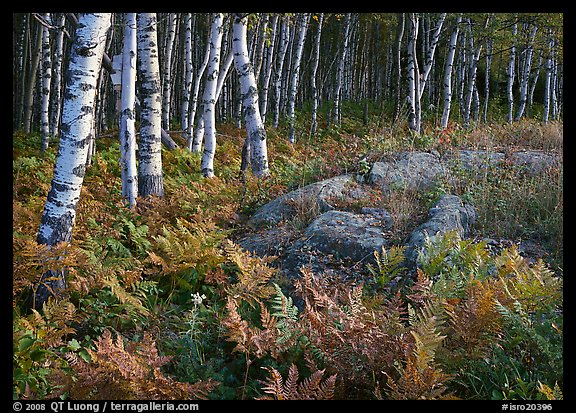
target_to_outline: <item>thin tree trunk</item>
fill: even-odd
[[[295,143],[295,103],[298,85],[301,62],[306,35],[309,17],[309,13],[304,13],[300,19],[297,38],[295,36],[296,48],[294,59],[294,64],[292,68],[292,75],[290,85],[290,91],[288,99],[288,116],[290,125],[288,138],[290,143]]]
[[[34,50],[32,54],[32,61],[30,65],[30,72],[28,78],[24,103],[24,129],[25,133],[31,133],[31,125],[33,110],[34,93],[36,82],[37,71],[39,65],[42,47],[43,32],[44,28],[39,24],[37,24],[37,36]]]
[[[448,48],[448,54],[446,59],[444,77],[444,86],[443,90],[444,98],[444,108],[441,123],[442,129],[447,127],[450,115],[452,92],[452,78],[453,66],[460,23],[462,19],[461,13],[457,18],[454,28],[451,34],[450,41]]]
[[[193,72],[192,61],[192,14],[187,12],[185,20],[185,26],[184,57],[184,77],[185,75],[182,99],[181,110],[181,121],[182,135],[187,141],[191,138],[187,135],[188,131],[188,124],[189,118],[188,114]]]
[[[56,40],[55,57],[53,73],[52,90],[52,105],[51,128],[51,136],[58,136],[61,107],[61,102],[62,68],[64,48],[64,34],[66,17],[64,13],[60,13],[57,25],[59,30]]]
[[[143,197],[153,195],[161,197],[164,195],[163,183],[161,149],[161,96],[157,39],[157,26],[156,13],[138,13],[137,18],[137,31],[138,41],[137,54],[138,70],[140,82],[139,91],[141,106],[138,177],[138,194]]]
[[[334,94],[334,109],[333,116],[334,124],[339,125],[341,120],[341,111],[340,107],[341,103],[341,93],[344,80],[344,73],[346,56],[348,49],[350,27],[351,17],[351,13],[346,13],[344,22],[341,53],[337,70],[335,87]]]
[[[188,139],[188,149],[194,152],[200,152],[203,138],[203,134],[198,134],[194,135],[193,127],[195,119],[197,105],[201,79],[207,67],[210,56],[210,43],[208,40],[206,47],[204,58],[200,66],[196,75],[191,101],[192,101],[191,109],[188,115],[188,129],[187,133]]]
[[[419,18],[413,13],[409,13],[410,29],[410,35],[408,45],[408,86],[409,110],[408,120],[410,129],[414,131],[416,134],[420,134],[420,74],[417,61],[416,46],[418,35],[418,22]]]
[[[222,35],[223,17],[222,13],[214,13],[212,19],[210,34],[210,56],[203,100],[204,106],[204,111],[203,115],[205,132],[204,133],[204,148],[201,163],[201,170],[204,177],[210,178],[214,177],[214,165],[213,165],[216,146],[215,104],[215,95],[219,70]]]
[[[401,46],[405,23],[404,13],[397,13],[398,23],[394,45],[395,53],[396,77],[396,89],[394,117],[393,118],[395,122],[399,117],[402,104],[401,91],[402,90],[401,85],[402,72],[401,57]]]
[[[50,133],[49,112],[50,96],[50,90],[52,74],[52,65],[50,41],[50,36],[48,27],[43,26],[42,29],[43,33],[42,38],[42,58],[43,60],[42,69],[41,106],[41,151],[45,152],[49,145]],[[44,18],[47,23],[50,23],[50,13],[45,13]]]
[[[39,244],[50,246],[63,242],[69,243],[72,239],[72,233],[76,216],[76,207],[80,196],[85,170],[85,163],[92,127],[93,107],[95,103],[96,86],[104,51],[105,40],[111,21],[111,13],[81,14],[70,54],[65,98],[62,113],[62,124],[58,154],[55,165],[53,178],[41,219],[37,240]],[[34,288],[33,307],[39,308],[51,297],[59,297],[66,286],[64,270],[60,271],[50,270],[43,274],[41,280]]]
[[[265,121],[267,110],[267,105],[269,92],[269,88],[272,72],[272,64],[274,60],[275,42],[279,17],[277,14],[272,17],[272,21],[271,36],[268,49],[267,58],[263,82],[262,83],[260,105],[260,110],[263,124]]]
[[[426,58],[426,63],[423,69],[422,74],[422,79],[420,85],[420,98],[421,100],[428,80],[429,75],[433,65],[435,52],[439,39],[441,30],[446,17],[447,13],[442,13],[439,18],[436,28],[432,37]]]
[[[317,122],[318,100],[318,89],[316,83],[317,70],[319,65],[320,49],[322,28],[324,16],[324,13],[320,13],[317,21],[318,23],[318,28],[317,35],[315,41],[313,60],[311,79],[312,101],[312,117],[311,134],[314,135],[317,130]]]
[[[288,47],[290,35],[290,25],[289,18],[285,16],[282,19],[281,32],[279,50],[279,54],[277,63],[275,85],[274,117],[273,122],[273,127],[277,129],[279,122],[282,78],[284,61]]]
[[[525,51],[526,54],[524,62],[524,69],[522,72],[520,80],[520,95],[519,106],[518,111],[516,117],[516,121],[520,120],[524,112],[526,105],[528,97],[528,85],[530,77],[530,73],[532,60],[533,48],[533,44],[537,30],[537,26],[534,25],[531,32],[528,44]]]
[[[515,61],[516,57],[515,38],[517,34],[517,26],[516,22],[513,26],[512,33],[513,37],[514,37],[512,46],[510,50],[510,58],[508,68],[507,94],[508,104],[508,122],[512,124],[513,118],[513,106],[514,104],[513,87],[515,75]]]
[[[120,125],[119,130],[121,158],[120,158],[122,189],[122,196],[127,202],[130,209],[133,209],[136,205],[136,199],[138,195],[138,175],[136,161],[135,107],[137,47],[137,28],[136,13],[125,13],[124,39],[122,67],[122,87]]]
[[[235,14],[233,26],[233,44],[232,44],[235,67],[239,77],[241,98],[243,104],[245,116],[245,123],[248,135],[246,139],[249,143],[250,153],[250,160],[252,167],[252,173],[259,178],[269,174],[266,141],[266,132],[260,115],[258,101],[258,92],[253,68],[249,58],[247,43],[247,27],[248,19],[240,14]]]
[[[172,75],[171,67],[172,53],[176,32],[176,13],[169,13],[168,16],[169,21],[168,25],[167,45],[166,43],[163,71],[164,80],[163,84],[162,103],[162,127],[168,131],[170,128],[170,115],[171,97]]]

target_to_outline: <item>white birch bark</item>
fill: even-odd
[[[61,108],[61,93],[62,77],[61,75],[63,59],[64,39],[64,34],[66,17],[65,13],[60,13],[57,25],[58,27],[58,33],[56,38],[55,57],[53,64],[52,96],[52,111],[50,124],[51,126],[51,136],[57,136],[58,134]]]
[[[543,55],[542,51],[540,51],[538,63],[533,78],[530,88],[529,94],[528,97],[528,115],[529,117],[532,113],[533,101],[534,91],[535,91],[539,76],[542,65]]]
[[[253,67],[249,59],[247,44],[247,17],[244,17],[240,14],[235,14],[233,26],[233,44],[232,42],[234,61],[235,67],[239,77],[241,98],[243,105],[245,116],[245,124],[248,136],[246,138],[249,143],[250,151],[250,160],[253,174],[258,177],[263,177],[269,173],[267,153],[266,136],[266,132],[260,115],[258,101],[258,91]]]
[[[191,97],[191,107],[188,114],[187,131],[186,135],[188,136],[188,149],[194,152],[200,152],[203,138],[203,133],[194,134],[193,126],[195,119],[201,79],[207,67],[210,56],[210,43],[208,40],[206,47],[205,54],[202,62],[198,69],[198,71],[195,78],[194,85]],[[203,128],[200,126],[200,132],[203,132]]]
[[[43,26],[42,29],[42,76],[41,99],[41,110],[40,114],[41,124],[41,151],[43,152],[49,147],[50,131],[49,114],[50,94],[50,90],[52,74],[52,65],[50,39],[50,35],[48,27]],[[45,13],[43,17],[47,23],[50,23],[50,13]]]
[[[135,107],[136,95],[137,37],[137,28],[136,13],[125,13],[124,39],[122,63],[122,84],[121,107],[119,133],[120,139],[120,149],[121,155],[120,160],[122,187],[122,197],[126,200],[128,205],[132,210],[136,205],[136,199],[138,195],[138,175],[136,161]]]
[[[515,38],[517,34],[517,24],[515,23],[512,29],[513,41],[510,51],[510,56],[509,63],[507,71],[508,71],[507,89],[508,111],[508,122],[512,124],[513,118],[513,110],[514,100],[513,91],[513,87],[515,76],[515,63],[516,57]]]
[[[341,97],[341,93],[344,80],[344,72],[345,66],[346,56],[348,49],[349,36],[351,17],[351,13],[346,13],[344,23],[342,43],[342,47],[341,51],[340,60],[337,69],[336,80],[334,94],[334,109],[333,118],[336,125],[340,125],[341,116],[340,109]]]
[[[486,60],[485,65],[486,63],[485,70],[485,83],[484,87],[485,93],[483,111],[483,119],[484,123],[487,123],[488,108],[489,104],[490,90],[490,79],[491,65],[493,49],[492,42],[492,38],[488,38],[486,41],[486,57],[485,55]]]
[[[203,98],[204,110],[203,114],[204,122],[204,148],[201,161],[201,171],[203,176],[209,178],[214,177],[214,158],[216,146],[215,103],[215,95],[219,71],[220,57],[220,52],[222,39],[223,17],[222,13],[214,13],[212,17],[210,36],[210,55],[204,94]]]
[[[515,120],[517,121],[520,120],[524,112],[528,98],[528,83],[529,83],[531,67],[533,51],[533,45],[535,37],[537,31],[537,27],[535,24],[532,29],[528,43],[524,53],[526,54],[524,62],[524,66],[520,78],[520,94],[519,105]]]
[[[172,79],[171,60],[172,62],[172,53],[176,32],[176,13],[169,13],[168,18],[169,20],[167,32],[167,36],[163,69],[163,76],[162,111],[162,125],[164,129],[169,130],[170,126],[171,95]]]
[[[26,88],[24,102],[24,130],[26,134],[31,132],[32,115],[33,111],[34,93],[38,68],[40,63],[40,59],[42,47],[43,27],[39,24],[37,24],[37,36],[34,49],[31,54],[32,59],[30,66]]]
[[[408,43],[408,92],[409,110],[408,119],[410,129],[419,134],[420,132],[420,100],[419,87],[420,75],[418,67],[416,49],[416,45],[418,36],[419,18],[413,13],[409,13],[410,29],[410,35]]]
[[[263,123],[265,123],[266,116],[270,82],[272,74],[272,64],[274,60],[275,42],[278,24],[279,17],[276,13],[272,18],[271,36],[267,52],[267,57],[262,87],[260,92],[261,96],[260,103],[260,111]]]
[[[446,59],[444,77],[443,97],[444,103],[443,115],[441,121],[442,129],[447,127],[450,115],[452,92],[452,80],[453,66],[456,49],[459,28],[462,18],[461,14],[456,18],[456,22],[451,34],[450,41],[448,48],[448,54]]]
[[[290,39],[290,25],[289,18],[285,16],[282,20],[280,41],[279,48],[279,53],[276,70],[275,89],[274,114],[273,123],[273,127],[277,128],[279,123],[281,92],[281,88],[284,62]]]
[[[181,119],[182,137],[189,141],[188,130],[188,122],[189,118],[188,114],[189,108],[190,95],[192,84],[193,69],[192,62],[192,13],[187,13],[185,18],[184,63],[184,83],[181,106]]]
[[[76,34],[70,52],[65,99],[63,103],[60,142],[53,177],[41,220],[37,239],[38,243],[52,246],[62,242],[70,242],[76,216],[76,207],[80,196],[85,170],[85,162],[87,155],[88,143],[91,139],[93,108],[95,100],[97,81],[104,51],[105,42],[111,19],[111,13],[85,14],[80,16]],[[34,307],[39,308],[51,295],[57,295],[66,285],[64,272],[48,271],[42,278],[35,291]]]
[[[288,104],[289,132],[289,136],[288,138],[290,143],[295,143],[295,129],[294,125],[295,121],[295,103],[299,79],[301,61],[307,29],[309,17],[309,13],[303,13],[299,21],[298,33],[296,40],[296,48],[292,70],[292,75],[290,85],[290,91],[288,99]]]
[[[311,76],[312,104],[312,117],[311,134],[314,135],[317,129],[317,122],[318,100],[318,90],[316,82],[317,70],[319,65],[320,49],[320,44],[324,14],[325,13],[320,13],[317,20],[318,24],[318,29],[317,34],[315,39],[313,61]]]
[[[433,66],[435,52],[439,39],[442,27],[446,17],[447,13],[441,13],[432,37],[426,58],[426,62],[422,72],[422,79],[420,85],[420,100],[422,98],[432,66]]]
[[[137,13],[137,43],[139,87],[139,93],[141,106],[138,175],[138,194],[143,197],[153,195],[161,197],[164,195],[163,183],[161,149],[161,96],[157,36],[157,26],[156,13]]]
[[[550,109],[551,93],[551,82],[553,67],[553,59],[552,55],[554,44],[555,43],[550,35],[549,46],[549,52],[548,57],[546,63],[545,91],[544,92],[544,103],[543,122],[548,124],[549,118]]]
[[[465,97],[463,114],[464,116],[464,126],[466,129],[469,125],[471,113],[471,107],[474,96],[476,84],[476,76],[478,64],[482,47],[481,42],[475,50],[473,35],[472,33],[471,20],[468,20],[469,35],[468,39],[469,43],[469,49],[470,55],[469,62],[468,83]]]

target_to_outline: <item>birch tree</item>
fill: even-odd
[[[457,18],[451,34],[448,48],[448,52],[445,65],[444,76],[443,98],[444,102],[443,117],[442,115],[441,123],[442,129],[447,127],[450,115],[452,92],[452,77],[454,60],[456,49],[460,22],[461,24],[462,16],[460,13]]]
[[[311,134],[314,135],[317,129],[317,121],[318,99],[318,90],[316,82],[317,72],[318,67],[320,58],[320,42],[321,38],[322,28],[324,17],[324,13],[320,13],[317,18],[318,28],[316,38],[315,37],[312,71],[310,76],[311,80],[312,102],[312,117]]]
[[[120,159],[122,190],[122,196],[127,202],[130,209],[136,207],[136,198],[138,194],[138,177],[136,161],[135,109],[136,95],[136,88],[137,42],[136,13],[125,13],[124,37],[122,59],[122,83],[121,106],[119,134],[120,138],[120,147],[121,155]]]
[[[512,45],[510,51],[510,55],[508,67],[507,72],[507,90],[508,112],[508,122],[512,124],[513,118],[513,108],[514,102],[513,87],[515,76],[515,65],[516,55],[515,38],[517,34],[517,23],[514,23],[512,29]]]
[[[204,148],[201,161],[201,171],[203,176],[209,178],[214,177],[214,165],[213,165],[216,146],[215,104],[215,97],[217,82],[219,72],[221,41],[222,43],[223,13],[213,13],[210,32],[210,52],[209,63],[203,99],[204,110],[203,108],[204,128]]]
[[[410,34],[408,44],[408,90],[409,112],[408,116],[409,126],[416,134],[420,134],[420,97],[419,93],[420,87],[420,75],[417,58],[416,50],[416,46],[418,35],[419,19],[414,12],[409,14],[410,30]]]
[[[524,51],[525,56],[524,59],[523,69],[520,75],[520,92],[519,105],[515,120],[518,121],[522,116],[524,112],[528,98],[528,87],[530,76],[531,65],[533,52],[533,45],[537,30],[537,26],[532,24],[532,29],[529,36],[528,43]]]
[[[264,77],[260,93],[261,97],[260,102],[260,111],[263,123],[265,123],[266,116],[270,82],[272,74],[272,70],[274,58],[275,46],[275,42],[277,31],[279,17],[276,13],[272,18],[271,35],[268,48],[267,55]]]
[[[274,114],[273,123],[273,127],[277,129],[279,122],[282,78],[284,62],[290,38],[290,23],[288,17],[284,16],[282,19],[280,40],[279,49],[279,53],[276,70],[276,76],[274,84],[275,88]]]
[[[344,66],[346,59],[346,54],[348,50],[349,35],[351,18],[351,13],[346,13],[345,17],[344,22],[341,53],[336,75],[336,78],[334,94],[334,109],[333,118],[336,125],[340,124],[341,116],[340,110],[341,100],[341,93],[342,87],[344,80],[344,72],[345,66]]]
[[[72,239],[72,233],[76,216],[76,208],[80,195],[84,176],[88,145],[92,131],[93,107],[95,103],[96,86],[102,60],[106,38],[111,22],[111,13],[80,14],[75,37],[70,51],[65,98],[63,104],[60,140],[53,178],[41,219],[37,242],[51,247],[62,242],[69,243]],[[38,308],[52,296],[57,298],[66,286],[65,272],[51,270],[42,275],[40,282],[34,288],[33,307]]]
[[[182,135],[185,139],[190,140],[190,137],[187,135],[188,131],[188,123],[189,119],[188,114],[193,72],[192,59],[192,13],[187,13],[185,18],[184,43],[184,85],[182,94],[181,113],[181,121]]]
[[[137,13],[137,60],[138,64],[140,105],[140,131],[138,173],[138,194],[144,197],[152,195],[162,197],[164,194],[163,183],[161,149],[161,98],[157,35],[157,26],[156,13]]]
[[[188,149],[193,152],[200,152],[203,138],[203,131],[203,117],[200,117],[199,122],[201,122],[202,124],[199,128],[199,134],[194,135],[193,127],[195,119],[201,80],[209,61],[210,55],[210,47],[211,49],[210,41],[207,41],[204,57],[197,71],[191,96],[190,100],[191,102],[191,106],[186,116],[188,117],[187,126],[188,129],[186,134],[188,138]]]
[[[42,29],[42,69],[41,106],[41,151],[45,152],[49,145],[50,133],[49,112],[50,96],[50,90],[52,74],[52,64],[49,27],[43,26]],[[44,16],[46,23],[50,24],[50,13],[45,13]]]
[[[299,21],[298,33],[296,40],[296,48],[292,70],[292,73],[290,85],[290,91],[288,99],[288,116],[290,125],[289,126],[289,143],[295,143],[295,112],[294,114],[295,107],[295,103],[299,79],[300,68],[306,35],[309,17],[309,13],[303,13]]]
[[[396,83],[395,87],[396,91],[395,102],[395,107],[393,119],[396,121],[399,117],[402,104],[401,95],[401,81],[402,75],[401,52],[401,48],[403,35],[404,31],[405,21],[404,13],[397,13],[398,26],[396,32],[394,45],[395,57],[396,79]]]
[[[258,100],[258,93],[254,70],[249,58],[247,43],[247,16],[238,13],[234,15],[232,48],[233,48],[234,63],[240,82],[240,97],[242,101],[245,115],[245,123],[248,136],[246,139],[247,144],[246,152],[250,152],[250,160],[253,174],[258,177],[266,176],[269,172],[267,155],[266,132],[260,114]]]
[[[162,127],[168,131],[170,127],[170,112],[171,98],[172,76],[171,64],[173,47],[176,34],[176,25],[177,17],[176,13],[168,13],[168,29],[165,52],[163,71],[163,75],[162,112]]]
[[[64,12],[59,14],[57,25],[58,32],[56,38],[56,42],[53,66],[52,93],[52,108],[50,124],[51,126],[51,136],[57,136],[58,134],[61,108],[61,93],[62,75],[61,77],[64,49],[64,37],[66,16]]]

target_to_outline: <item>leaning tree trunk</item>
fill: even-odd
[[[461,14],[457,18],[456,23],[451,35],[445,66],[444,83],[444,108],[441,123],[442,128],[446,128],[448,124],[450,113],[452,93],[452,78],[453,66],[460,23],[461,23],[462,18]]]
[[[534,39],[537,31],[537,27],[538,26],[534,25],[531,32],[528,46],[525,50],[524,70],[522,71],[520,79],[520,93],[519,106],[518,111],[516,117],[516,121],[520,120],[523,115],[526,105],[528,98],[528,87],[530,76],[531,67],[532,61],[533,49],[533,45]]]
[[[202,144],[203,136],[199,133],[195,137],[193,127],[195,118],[201,79],[208,64],[210,53],[210,43],[208,40],[206,47],[204,58],[197,72],[192,93],[191,102],[191,107],[188,114],[188,128],[187,133],[188,139],[187,146],[190,151],[195,152],[200,152]]]
[[[176,31],[176,23],[177,17],[176,13],[168,13],[168,20],[169,18],[167,41],[164,65],[164,77],[162,99],[163,99],[162,106],[162,125],[165,130],[169,130],[170,128],[171,93],[172,83],[172,74],[171,67],[172,53]]]
[[[80,196],[85,170],[85,162],[87,157],[88,143],[91,139],[93,111],[95,100],[97,81],[103,56],[106,36],[111,24],[111,13],[85,14],[80,16],[74,40],[70,52],[65,98],[62,113],[62,123],[58,153],[51,185],[41,219],[37,242],[51,247],[62,242],[71,243],[76,213],[76,207]],[[34,288],[33,307],[39,308],[51,297],[59,297],[67,285],[64,271],[50,270],[43,274],[41,280]]]
[[[49,145],[50,133],[49,113],[50,95],[50,90],[52,74],[52,65],[50,41],[50,36],[48,27],[43,27],[42,44],[42,64],[43,68],[42,72],[41,103],[41,151],[45,152]],[[50,22],[50,13],[45,13],[44,18],[49,25]]]
[[[205,89],[203,98],[204,110],[203,116],[204,120],[204,148],[201,163],[201,171],[203,176],[209,178],[214,177],[214,165],[213,165],[216,146],[215,104],[215,97],[217,82],[219,71],[221,44],[223,35],[222,31],[223,21],[223,17],[222,13],[213,13],[210,35],[210,52],[209,65],[205,85]]]
[[[138,177],[136,161],[135,110],[136,97],[135,94],[136,83],[137,29],[136,13],[125,13],[124,39],[122,59],[122,87],[121,102],[120,125],[120,149],[121,153],[120,160],[122,188],[122,198],[126,200],[130,209],[136,207],[136,199],[138,195]]]
[[[309,16],[309,13],[304,13],[301,18],[297,37],[295,38],[296,44],[296,51],[294,59],[294,63],[292,69],[292,78],[290,84],[290,91],[288,99],[288,116],[290,125],[288,138],[290,143],[295,143],[295,103],[301,63]]]
[[[252,172],[255,176],[260,177],[267,175],[269,171],[268,166],[266,139],[266,132],[260,114],[258,102],[258,92],[254,73],[254,69],[249,59],[247,44],[247,26],[248,22],[247,17],[240,14],[235,14],[233,26],[233,45],[232,43],[235,67],[239,77],[240,83],[240,90],[245,116],[245,123],[248,135],[246,139],[249,143],[250,151],[250,160],[252,167]]]
[[[340,110],[341,102],[341,94],[342,86],[344,79],[344,66],[346,59],[346,55],[348,51],[349,36],[351,17],[351,13],[346,13],[343,30],[342,51],[340,58],[339,64],[337,68],[336,80],[334,94],[334,109],[333,118],[336,125],[340,125],[341,115],[341,108]]]
[[[138,176],[138,194],[143,197],[153,195],[161,197],[164,195],[163,183],[161,149],[161,98],[159,65],[157,43],[157,26],[156,13],[139,13],[137,17],[137,33],[138,41],[137,54],[138,70],[140,83],[139,91],[141,106]]]

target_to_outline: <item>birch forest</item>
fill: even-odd
[[[13,13],[13,399],[28,406],[28,400],[100,400],[393,399],[536,400],[545,411],[563,396],[563,13],[314,13]]]

